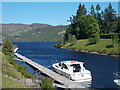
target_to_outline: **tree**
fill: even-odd
[[[96,7],[97,12],[96,13],[96,18],[99,24],[100,26],[102,21],[101,14],[100,12],[99,12],[101,8],[99,4],[97,4]]]
[[[111,2],[106,9],[105,7],[104,14],[104,19],[109,21],[112,22],[116,16],[116,12],[112,7]]]
[[[103,13],[102,12],[103,20],[103,27],[105,31],[103,32],[107,33],[111,33],[115,31],[116,31],[116,11],[113,9],[111,4],[109,4],[107,8],[106,7]]]
[[[98,5],[97,3],[96,8],[97,11],[98,13],[101,8],[99,4]]]
[[[116,33],[120,33],[120,17],[117,17],[117,26]]]
[[[13,46],[11,42],[8,40],[6,40],[3,46],[2,51],[5,55],[13,56],[14,52],[13,50]]]
[[[84,5],[83,3],[83,6],[80,2],[76,15],[76,20],[83,15],[86,15],[87,11]]]
[[[76,33],[79,33],[79,37],[77,38],[81,39],[85,38],[89,38],[90,36],[91,35],[95,33],[100,31],[99,26],[96,19],[92,16],[90,15],[84,15],[80,17],[77,22],[78,22],[78,26],[80,30]]]
[[[94,17],[96,17],[95,10],[94,11],[94,6],[92,4],[89,12],[91,16],[92,15]]]

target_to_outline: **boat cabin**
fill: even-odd
[[[61,69],[68,70],[68,71],[73,73],[80,72],[81,72],[81,69],[83,66],[82,67],[83,63],[80,63],[76,61],[69,61],[71,62],[66,61],[68,62],[63,62],[59,63],[59,67],[61,67]]]

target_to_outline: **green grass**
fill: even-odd
[[[2,62],[1,68],[0,66],[0,71],[2,71],[3,75],[7,75],[14,78],[19,79],[23,79],[24,78],[22,74],[15,69],[11,68],[12,67],[15,67],[13,65],[9,64],[7,59],[5,55],[1,52],[0,53],[0,62]],[[0,75],[0,82],[2,81],[2,86],[1,86],[1,82],[0,84],[1,87],[4,88],[29,88],[27,86],[14,80],[8,78],[3,76],[1,77]],[[7,65],[12,66],[10,67],[6,66],[4,66]],[[6,64],[4,65],[2,64],[4,64]]]
[[[10,79],[6,77],[2,76],[2,88],[29,88],[27,86],[14,80]]]
[[[0,59],[0,61],[2,61],[2,72],[4,75],[7,75],[13,77],[13,78],[22,79],[23,77],[22,73],[19,72],[15,69],[14,68],[11,68],[11,67],[14,67],[14,66],[8,63],[8,61],[6,57],[2,52],[0,52],[0,58],[2,58],[2,60]],[[6,66],[6,65],[9,65],[9,66]],[[9,66],[11,66],[10,68]],[[5,65],[4,65],[5,64]]]
[[[87,39],[83,39],[81,40],[77,40],[76,44],[72,46],[71,47],[69,42],[67,43],[65,43],[67,44],[62,47],[64,47],[76,50],[84,50],[92,52],[96,52],[101,53],[109,54],[113,55],[120,54],[120,51],[118,51],[119,49],[120,43],[118,44],[114,47],[110,47],[112,44],[112,40],[110,39],[102,39],[96,44],[94,44],[88,45],[88,40]]]

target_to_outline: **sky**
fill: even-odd
[[[71,15],[75,15],[77,10],[80,3],[84,4],[88,11],[89,11],[92,4],[94,5],[94,7],[98,4],[100,4],[101,8],[103,9],[107,7],[109,3],[110,2],[2,2],[2,21],[0,23],[18,23],[27,24],[38,23],[54,25],[56,26],[57,25],[67,25],[70,23],[68,22],[67,21]],[[118,11],[118,2],[111,2],[112,5],[115,10]]]

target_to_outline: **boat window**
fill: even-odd
[[[62,64],[62,68],[68,69],[66,65],[64,64]]]
[[[59,63],[60,68],[62,65],[62,63]]]
[[[73,65],[69,65],[73,67],[73,72],[80,72],[81,68],[79,64],[71,64]]]

